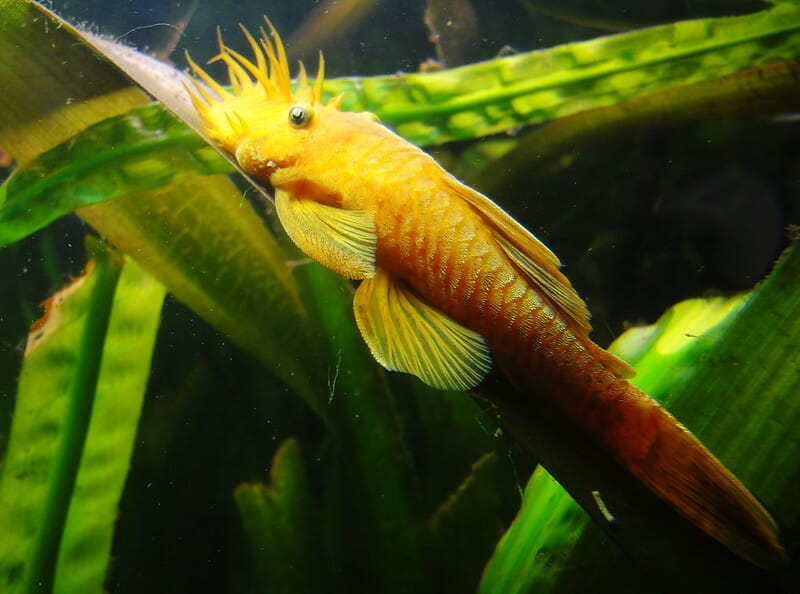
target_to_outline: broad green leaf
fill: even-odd
[[[634,382],[664,403],[734,471],[774,513],[779,523],[796,528],[800,510],[793,483],[800,474],[800,457],[797,450],[800,407],[794,397],[800,387],[798,344],[800,321],[795,314],[800,306],[800,251],[795,244],[766,281],[752,293],[728,299],[695,300],[679,304],[666,313],[654,326],[627,331],[611,348],[634,363],[638,372]],[[642,592],[643,586],[626,560],[603,539],[588,518],[555,481],[533,477],[519,518],[501,541],[484,575],[480,592],[569,592],[588,579],[599,590]],[[714,564],[707,565],[707,575],[692,587],[706,591],[732,591],[747,584],[732,584],[727,576],[714,572]],[[553,530],[540,531],[549,517],[553,523]],[[521,543],[531,546],[520,552]],[[562,551],[553,559],[552,551]]]
[[[478,592],[482,594],[518,594],[550,591],[563,577],[564,567],[574,555],[575,548],[589,520],[584,511],[565,492],[543,467],[538,467],[526,485],[523,502],[518,517],[500,540],[494,555],[485,569]],[[625,592],[632,591],[643,586],[624,566],[620,572],[616,567],[614,591]],[[584,582],[583,588],[589,590],[591,577]],[[588,567],[575,568],[575,572],[586,572]]]
[[[97,245],[85,274],[49,300],[44,318],[33,328],[27,344],[24,364],[20,377],[13,425],[0,485],[0,582],[12,592],[24,593],[50,590],[53,586],[62,537],[74,496],[93,410],[101,363],[121,262],[115,254]]]
[[[167,289],[207,321],[249,352],[298,394],[322,416],[326,416],[323,391],[325,382],[315,354],[321,343],[309,339],[311,328],[286,256],[251,205],[226,176],[190,177],[160,190],[133,194],[109,203],[80,209],[80,216],[167,286]]]
[[[429,585],[425,529],[416,475],[384,372],[376,366],[355,325],[352,312],[353,290],[351,284],[322,266],[310,265],[296,269],[304,294],[318,296],[312,323],[327,351],[324,357],[324,370],[327,380],[326,393],[330,427],[337,460],[334,465],[335,483],[341,487],[333,497],[346,497],[345,510],[351,510],[352,501],[358,502],[357,517],[338,527],[344,537],[359,536],[362,557],[348,554],[343,562],[353,565],[362,582],[381,592],[425,592]]]
[[[528,165],[534,155],[537,163],[536,174],[537,178],[545,178],[563,170],[563,163],[571,163],[565,156],[577,146],[603,142],[608,137],[634,133],[638,129],[676,124],[713,115],[751,113],[764,115],[796,110],[800,105],[800,62],[795,60],[773,62],[745,69],[717,79],[681,85],[633,97],[614,104],[578,112],[555,120],[520,137],[513,147],[505,147],[505,154],[488,162],[485,166],[473,168],[469,176],[469,181],[491,195],[504,195],[518,183],[531,183],[531,177],[521,182],[515,177],[530,170]],[[496,175],[497,170],[508,171],[508,175]]]

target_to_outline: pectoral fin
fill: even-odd
[[[352,279],[364,279],[372,277],[375,273],[375,254],[377,238],[373,214],[368,211],[362,210],[346,210],[322,204],[309,199],[295,198],[285,191],[277,189],[275,193],[276,210],[281,223],[289,236],[300,249],[310,257],[343,276]]]
[[[362,335],[377,361],[387,369],[411,373],[427,384],[438,389],[465,390],[475,387],[483,380],[492,365],[488,348],[480,335],[460,325],[424,302],[383,270],[377,268],[375,276],[362,282],[356,292],[354,302],[355,318]]]

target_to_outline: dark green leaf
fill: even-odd
[[[270,474],[271,483],[268,487],[260,484],[244,484],[237,488],[235,497],[249,541],[258,587],[280,594],[322,592],[326,575],[323,567],[315,516],[299,445],[296,440],[290,439],[283,443],[275,455]]]

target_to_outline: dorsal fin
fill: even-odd
[[[446,175],[447,182],[462,199],[475,209],[495,232],[498,243],[529,281],[546,296],[576,334],[586,338],[591,328],[589,311],[568,280],[560,271],[560,262],[554,253],[531,233],[487,197],[463,184],[451,176]]]

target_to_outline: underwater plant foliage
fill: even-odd
[[[0,119],[0,143],[17,157],[20,173],[3,187],[11,203],[24,196],[45,214],[41,225],[84,204],[63,196],[104,203],[79,210],[81,216],[220,332],[175,329],[194,314],[173,304],[156,343],[156,357],[138,445],[116,529],[112,518],[120,490],[104,492],[106,514],[78,514],[81,504],[97,510],[95,499],[68,501],[70,515],[57,561],[51,554],[48,569],[55,588],[70,591],[78,562],[69,553],[70,534],[82,531],[81,518],[99,518],[105,541],[93,555],[93,589],[173,591],[224,588],[228,591],[304,591],[308,588],[384,591],[474,591],[484,566],[517,507],[516,486],[524,482],[531,463],[497,426],[497,420],[460,394],[440,394],[404,378],[388,378],[373,362],[351,322],[351,286],[316,266],[285,267],[296,255],[269,232],[253,207],[227,178],[206,176],[230,170],[193,137],[160,115],[138,120],[152,127],[132,125],[146,97],[80,45],[69,62],[109,81],[92,87],[98,97],[85,97],[86,80],[60,80],[43,93],[44,73],[9,89],[18,98],[11,113]],[[797,386],[775,382],[772,397],[757,408],[758,428],[742,421],[742,410],[726,410],[726,392],[736,385],[738,399],[764,390],[755,381],[749,391],[718,364],[719,349],[742,347],[733,360],[746,372],[748,347],[740,338],[726,338],[728,331],[702,354],[691,352],[681,394],[689,402],[678,416],[722,454],[726,443],[732,452],[722,457],[784,522],[789,544],[797,533],[797,508],[790,495],[799,457],[783,444],[797,439],[787,399]],[[526,533],[514,550],[519,556],[501,578],[486,570],[481,591],[553,591],[570,591],[570,568],[591,566],[599,589],[645,591],[641,571],[601,535],[559,487],[537,474],[526,490],[526,503],[515,527],[531,521],[538,541]],[[43,25],[34,6],[14,1],[17,12],[5,12],[0,44],[6,55],[33,55],[40,71],[75,43],[69,32]],[[769,304],[750,320],[731,312],[729,324],[741,322],[744,334],[778,325],[786,330],[785,343],[761,339],[758,357],[791,370],[797,359],[782,360],[798,335]],[[137,545],[157,537],[168,544],[171,525],[184,541],[174,553],[175,573],[159,579],[136,572]],[[189,539],[212,537],[232,544],[207,568],[188,578],[179,568],[197,564]],[[791,306],[797,296],[795,273],[783,268],[759,290]],[[44,94],[56,105],[61,97],[79,97],[72,112],[52,115],[47,122],[70,122],[62,131],[41,125],[40,116],[53,113],[53,105],[41,105],[32,99]],[[131,446],[141,404],[134,400],[123,420]],[[755,576],[778,592],[797,575],[794,567],[777,579]],[[768,446],[751,446],[777,423],[775,408],[786,411]],[[178,510],[182,505],[210,523],[206,534]],[[44,49],[56,39],[63,43],[51,55],[25,50],[22,41]],[[90,435],[85,442],[106,451],[109,437]],[[20,241],[34,229],[19,231],[20,214],[8,226]],[[122,451],[113,460],[123,478],[129,455]],[[695,584],[698,591],[714,591],[715,575]],[[549,557],[554,541],[567,542],[567,551]],[[160,562],[157,550],[144,553],[151,568]],[[505,554],[501,543],[489,567],[500,565]],[[299,395],[307,407],[278,403]],[[114,156],[92,143],[100,142],[116,147]],[[182,379],[164,380],[174,370],[185,370]],[[229,339],[247,351],[252,359],[226,344]],[[155,476],[154,503],[145,500]],[[144,362],[136,374],[140,382],[148,375]],[[113,565],[108,550],[112,532],[115,539]],[[202,469],[178,468],[200,460]],[[294,556],[300,572],[287,569]],[[36,63],[23,66],[27,72],[38,72]],[[466,136],[487,133],[481,125]],[[149,329],[154,334],[159,322],[151,318]],[[169,511],[153,511],[162,501]],[[540,502],[530,511],[529,496]]]
[[[118,502],[126,478],[150,367],[151,357],[165,291],[163,287],[131,262],[124,265],[121,257],[93,238],[88,244],[92,254],[84,274],[48,300],[44,316],[30,331],[19,381],[13,423],[0,480],[2,538],[0,542],[0,571],[6,591],[21,592],[52,591],[56,592],[101,591],[105,581]]]

